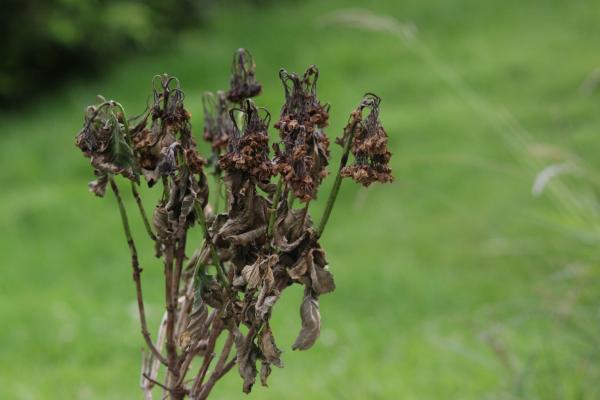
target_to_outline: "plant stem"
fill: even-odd
[[[156,241],[156,237],[152,230],[144,207],[139,193],[137,190],[136,185],[132,180],[131,185],[131,189],[144,223],[147,232],[150,237],[153,241]]]
[[[142,334],[148,347],[157,359],[164,365],[168,365],[166,358],[161,354],[152,341],[150,334],[148,330],[145,312],[141,282],[141,274],[142,270],[140,267],[135,243],[132,237],[129,223],[125,207],[122,200],[118,187],[112,176],[109,176],[109,182],[117,200],[121,217],[123,227],[131,255],[131,261],[133,272],[133,279],[135,283],[137,298],[137,302]]]
[[[319,237],[322,235],[331,213],[337,197],[342,181],[341,171],[346,165],[348,161],[349,152],[354,134],[355,123],[349,127],[348,137],[344,145],[343,153],[341,158],[340,163],[334,183],[327,201],[326,207],[320,222],[317,233]]]
[[[269,211],[269,216],[267,230],[267,237],[270,237],[272,233],[279,202],[281,196],[283,185],[283,179],[280,177],[278,182],[276,191],[273,200],[272,206]]]
[[[224,267],[222,265],[215,246],[208,229],[205,217],[203,208],[196,202],[194,207],[197,215],[198,221],[202,228],[205,242],[207,243],[210,249],[214,264],[217,270],[217,276],[223,285],[227,285],[228,283]]]
[[[178,379],[178,372],[176,367],[177,355],[174,334],[175,318],[176,308],[175,299],[173,295],[173,281],[174,243],[169,243],[165,245],[164,258],[165,288],[165,298],[167,314],[166,340],[167,358],[169,366],[169,374],[168,381],[176,382]]]

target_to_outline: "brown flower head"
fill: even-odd
[[[204,139],[211,144],[212,149],[218,153],[226,148],[228,139],[230,134],[233,130],[233,122],[229,114],[228,101],[225,92],[219,91],[215,94],[211,92],[205,92],[202,97],[202,101],[204,114]]]
[[[236,51],[233,57],[232,72],[230,83],[230,89],[227,93],[227,98],[232,102],[240,104],[245,100],[256,96],[260,94],[262,88],[255,78],[255,70],[256,66],[253,58],[248,50],[241,48]]]
[[[315,198],[318,187],[326,175],[329,156],[329,142],[322,129],[328,124],[328,105],[322,105],[317,97],[317,81],[319,73],[317,67],[313,65],[307,69],[302,77],[280,70],[280,78],[285,88],[285,102],[282,108],[280,119],[274,126],[279,129],[283,149],[278,145],[274,146],[276,154],[275,162],[277,171],[291,187],[295,196],[302,201],[308,201]]]
[[[162,75],[153,77],[153,92],[152,105],[143,113],[133,119],[134,125],[131,132],[135,156],[138,161],[142,173],[151,187],[160,177],[170,174],[165,166],[168,161],[164,159],[173,153],[168,150],[174,143],[179,143],[185,162],[193,173],[201,173],[205,160],[197,153],[196,144],[191,132],[190,115],[183,105],[184,95],[180,88],[177,78]]]
[[[244,109],[235,109],[231,110],[230,115],[234,124],[234,128],[228,143],[227,152],[222,155],[219,161],[220,168],[231,173],[240,172],[259,181],[268,181],[273,173],[273,168],[269,156],[268,133],[268,127],[270,120],[270,115],[266,109],[256,107],[251,100],[246,100]],[[241,112],[243,115],[243,127],[241,132],[235,121],[235,112]]]
[[[107,101],[100,96],[98,104],[88,107],[85,114],[83,127],[76,138],[76,146],[80,148],[84,155],[90,158],[96,174],[100,179],[90,183],[90,190],[99,196],[103,196],[107,181],[106,174],[119,174],[133,181],[137,181],[137,175],[135,171],[135,163],[124,118],[117,103],[111,100]]]
[[[350,177],[366,187],[375,182],[388,183],[394,180],[388,165],[391,155],[387,147],[388,136],[379,119],[379,107],[381,100],[378,96],[368,93],[363,98],[359,106],[352,112],[348,123],[341,138],[336,139],[336,143],[345,146],[351,137],[351,151],[354,157],[354,164],[344,167],[341,172],[343,177]],[[368,116],[364,117],[365,110],[369,111]]]

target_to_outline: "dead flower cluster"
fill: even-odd
[[[258,378],[265,387],[273,366],[283,368],[282,354],[269,322],[275,306],[287,287],[297,283],[305,287],[300,307],[301,329],[291,349],[306,350],[313,346],[319,336],[321,324],[319,297],[334,290],[335,283],[319,240],[332,209],[343,177],[349,176],[366,186],[373,182],[390,182],[392,178],[388,163],[387,136],[379,120],[379,97],[367,94],[353,113],[342,137],[337,140],[345,150],[319,226],[313,224],[308,208],[327,172],[330,145],[324,132],[329,116],[329,106],[321,103],[317,96],[318,69],[313,65],[301,76],[281,70],[285,99],[276,127],[281,139],[270,153],[269,137],[270,113],[249,99],[260,93],[261,85],[256,81],[254,60],[247,50],[241,49],[234,54],[230,91],[204,95],[204,138],[210,145],[209,163],[199,155],[190,122],[190,114],[184,107],[184,95],[176,78],[163,75],[154,77],[150,105],[139,115],[128,119],[120,103],[102,98],[86,110],[83,127],[75,143],[90,160],[97,179],[90,183],[90,190],[102,198],[109,184],[116,198],[130,252],[142,333],[147,346],[142,365],[141,384],[146,399],[151,399],[155,388],[171,399],[205,399],[220,378],[236,366],[241,377],[243,391],[249,393]],[[157,337],[153,340],[147,325],[137,249],[130,227],[128,214],[116,178],[119,174],[128,181],[148,235],[164,268],[165,311]],[[162,191],[149,219],[138,188],[143,179],[149,187],[159,187]],[[203,240],[191,255],[188,248],[188,232],[196,226],[202,231]],[[207,169],[215,180],[215,190],[209,195]],[[350,150],[354,156],[354,164],[346,166]],[[304,203],[300,208],[293,207],[296,199]],[[219,199],[226,199],[220,210]]]

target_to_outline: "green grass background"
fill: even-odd
[[[275,309],[273,326],[286,366],[273,372],[268,389],[256,386],[249,399],[600,399],[599,214],[596,190],[599,160],[600,96],[591,76],[600,65],[600,3],[588,1],[375,1],[355,3],[278,1],[259,6],[230,3],[210,8],[206,25],[179,38],[168,49],[130,59],[94,81],[75,81],[18,112],[0,112],[0,399],[111,399],[142,398],[138,387],[141,341],[127,251],[113,197],[97,199],[86,190],[92,169],[73,144],[82,123],[83,110],[99,93],[122,102],[132,115],[143,109],[153,74],[167,72],[181,79],[197,137],[201,137],[201,91],[227,88],[231,54],[238,46],[252,50],[265,94],[256,100],[277,115],[284,94],[276,74],[280,67],[299,72],[314,62],[320,67],[319,95],[332,104],[329,136],[337,136],[363,93],[370,90],[382,96],[382,119],[390,136],[395,183],[366,190],[346,181],[322,241],[337,282],[337,292],[321,298],[322,336],[309,352],[291,352],[291,345],[299,328],[300,288],[289,290]],[[411,25],[417,38],[408,44],[391,34],[323,24],[321,17],[333,10],[360,7]],[[136,218],[148,313],[153,328],[162,316],[162,270]],[[537,173],[547,165],[566,162],[576,166],[573,172],[553,181],[540,197],[531,196],[531,188]],[[242,398],[240,378],[233,371],[214,391],[216,398]],[[333,179],[329,178],[311,212],[318,217]],[[131,216],[136,213],[128,195]]]

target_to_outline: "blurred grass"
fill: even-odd
[[[92,178],[91,170],[72,143],[81,125],[83,108],[99,93],[120,100],[132,114],[143,109],[153,74],[167,72],[180,77],[198,138],[201,130],[200,93],[227,87],[231,54],[237,47],[249,47],[256,59],[264,93],[257,101],[276,114],[283,99],[277,69],[300,71],[313,62],[320,67],[319,97],[332,104],[329,137],[338,136],[349,113],[366,90],[382,96],[382,119],[390,135],[396,183],[363,190],[346,181],[323,240],[338,285],[335,293],[322,298],[323,333],[316,347],[303,354],[289,350],[299,326],[300,289],[288,291],[274,313],[274,330],[287,367],[273,372],[269,390],[256,386],[250,398],[323,399],[591,399],[600,398],[600,341],[598,303],[598,209],[593,187],[583,178],[600,170],[597,135],[599,91],[583,94],[579,87],[600,63],[598,51],[600,5],[582,1],[562,2],[434,2],[381,0],[362,5],[377,14],[392,16],[417,28],[415,45],[406,46],[391,35],[319,24],[319,16],[346,6],[343,2],[274,2],[263,8],[234,3],[215,8],[202,31],[189,31],[167,51],[132,59],[97,81],[76,81],[18,113],[0,115],[0,184],[1,267],[0,294],[0,399],[117,399],[141,397],[138,386],[141,341],[126,248],[113,198],[97,199],[87,192],[86,182]],[[161,315],[162,272],[137,221],[150,319],[155,327]],[[585,173],[554,182],[541,198],[531,197],[531,185],[541,166],[575,159]],[[234,371],[216,390],[215,398],[241,398],[239,379]],[[440,69],[454,73],[459,86],[473,91],[479,103],[474,104],[438,73]],[[311,209],[319,217],[325,195]],[[423,48],[434,55],[435,64],[423,58]]]

